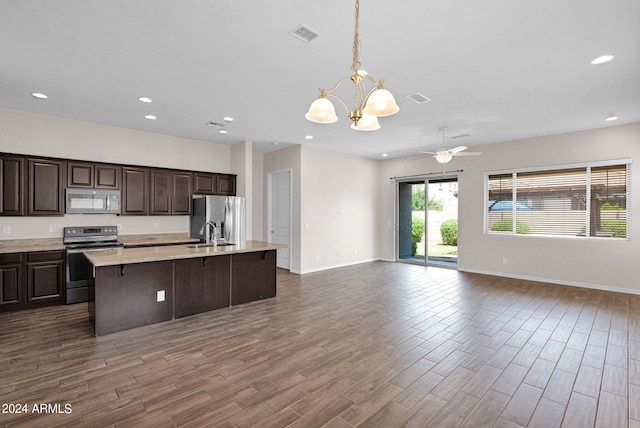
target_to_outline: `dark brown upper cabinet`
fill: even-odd
[[[198,173],[194,173],[194,194],[215,194],[216,187],[215,174]]]
[[[172,179],[172,175],[170,171],[150,170],[150,203],[149,214],[154,215],[167,215],[171,214]]]
[[[123,167],[122,172],[122,182],[121,215],[148,215],[148,179],[149,171],[145,168]]]
[[[116,165],[108,165],[96,164],[95,167],[95,181],[95,188],[101,189],[105,189],[120,190],[121,167]]]
[[[194,194],[200,194],[221,195],[228,196],[235,196],[236,192],[236,176],[227,174],[203,173],[194,173]]]
[[[86,163],[69,162],[67,166],[67,187],[82,188],[89,188],[119,190],[120,188],[120,183],[121,167],[114,165]]]
[[[25,214],[24,201],[24,158],[13,156],[3,156],[0,156],[0,215],[11,216],[21,216]]]
[[[150,172],[150,203],[149,214],[154,215],[190,215],[192,210],[191,196],[192,182],[193,175],[190,173],[166,170],[152,170]]]
[[[192,200],[193,174],[188,172],[177,172],[173,174],[173,191],[172,210],[172,214],[181,215],[192,215]]]
[[[29,216],[60,216],[64,215],[64,206],[65,162],[46,159],[40,159],[28,158],[28,208],[27,212]]]
[[[229,196],[235,196],[236,192],[236,177],[232,175],[224,175],[216,174],[216,194],[220,195]]]
[[[67,166],[67,170],[68,174],[67,179],[67,187],[71,187],[94,188],[94,165],[85,163],[75,163],[69,162]]]

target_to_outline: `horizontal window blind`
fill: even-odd
[[[512,234],[618,238],[629,238],[629,223],[628,200],[630,192],[629,163],[625,164],[569,167],[563,169],[504,172],[487,175],[487,204],[486,227],[487,232]]]

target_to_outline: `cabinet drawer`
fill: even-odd
[[[21,263],[22,261],[22,254],[20,253],[12,253],[8,254],[0,254],[0,264],[8,264]]]
[[[52,261],[58,261],[63,260],[64,256],[64,251],[44,251],[40,252],[32,252],[27,254],[27,262]]]

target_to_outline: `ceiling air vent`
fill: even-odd
[[[289,32],[290,35],[306,43],[309,43],[320,35],[318,32],[303,24],[301,24]]]
[[[407,95],[407,98],[411,99],[413,101],[418,104],[422,104],[431,101],[429,98],[419,93],[414,93],[416,94]]]

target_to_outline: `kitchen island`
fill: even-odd
[[[92,265],[89,287],[89,317],[97,336],[231,306],[276,296],[276,250],[286,246],[259,241],[247,241],[239,245],[211,246],[190,244],[134,248],[125,248],[101,251],[88,251],[84,253]]]

